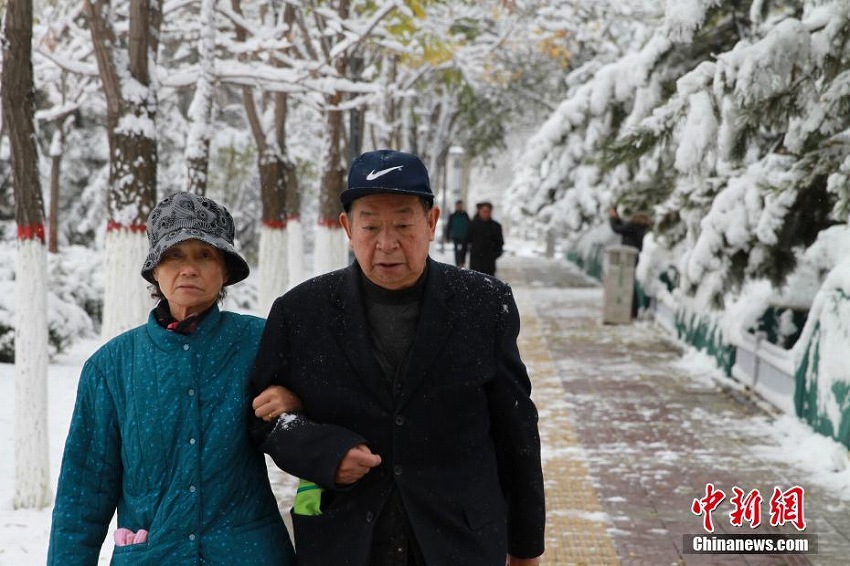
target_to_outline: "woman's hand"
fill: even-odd
[[[266,421],[270,421],[285,413],[295,412],[301,410],[302,406],[300,398],[286,388],[281,386],[271,385],[262,392],[253,400],[252,405],[256,417]]]

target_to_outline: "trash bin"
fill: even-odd
[[[632,322],[631,314],[635,280],[635,267],[638,251],[635,247],[628,246],[608,246],[606,250],[603,281],[604,285],[604,300],[603,323],[608,324],[628,324]]]

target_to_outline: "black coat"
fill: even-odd
[[[301,398],[310,421],[299,418],[266,434],[270,426],[255,419],[255,433],[263,447],[283,470],[327,487],[321,516],[293,516],[298,563],[305,565],[367,565],[374,523],[394,483],[398,489],[428,565],[503,565],[508,550],[518,557],[534,557],[543,553],[544,499],[536,408],[529,397],[531,385],[516,345],[520,318],[509,286],[480,274],[429,260],[427,282],[408,374],[402,376],[395,402],[382,383],[382,373],[374,355],[356,265],[306,281],[273,304],[259,351],[252,383],[256,392],[275,382],[291,388]],[[352,487],[334,489],[334,472],[347,450],[364,441],[383,461]]]
[[[501,224],[494,220],[485,221],[477,214],[470,223],[468,234],[468,242],[470,246],[470,269],[491,275],[495,275],[496,259],[502,255],[504,243]]]
[[[622,245],[634,247],[641,251],[643,239],[649,228],[649,225],[631,221],[625,222],[618,217],[610,217],[610,225],[613,231],[621,236],[621,241]]]

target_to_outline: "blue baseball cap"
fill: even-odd
[[[364,153],[354,160],[349,171],[347,188],[340,193],[340,200],[346,211],[354,199],[374,194],[399,194],[416,196],[426,199],[433,206],[434,195],[431,189],[428,171],[417,155],[393,150],[383,149]]]

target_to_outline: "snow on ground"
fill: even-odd
[[[0,566],[45,563],[52,508],[33,510],[13,510],[12,505],[15,482],[14,459],[14,366],[0,363],[0,443]],[[847,450],[833,441],[816,434],[791,415],[771,421],[767,418],[755,417],[743,423],[732,420],[717,422],[717,427],[732,429],[759,427],[764,433],[765,445],[752,447],[755,453],[767,460],[794,462],[807,482],[815,483],[834,493],[837,499],[850,499],[850,471],[847,467]],[[100,344],[95,340],[87,340],[79,343],[67,353],[57,357],[50,365],[48,379],[51,474],[54,492],[65,438],[73,407],[78,376],[83,362]],[[690,352],[673,364],[687,372],[705,387],[719,388],[720,379],[710,358],[698,353]],[[544,289],[532,284],[533,292],[563,293],[563,304],[582,304],[580,298],[588,294],[588,289]],[[276,491],[284,500],[293,488],[292,479],[274,471],[272,481]],[[539,245],[509,243],[507,253],[527,257],[537,254]],[[113,544],[108,539],[101,554],[101,563],[108,563]],[[433,256],[444,261],[449,254],[448,247],[442,252],[435,244]],[[634,325],[623,332],[641,332],[641,325]],[[571,509],[553,509],[555,513],[570,515]],[[553,457],[543,446],[543,459]],[[645,418],[651,420],[656,416],[648,413]],[[547,426],[544,414],[540,425]],[[555,360],[561,372],[565,368]],[[520,293],[530,290],[516,289]],[[665,457],[676,458],[672,453]]]

